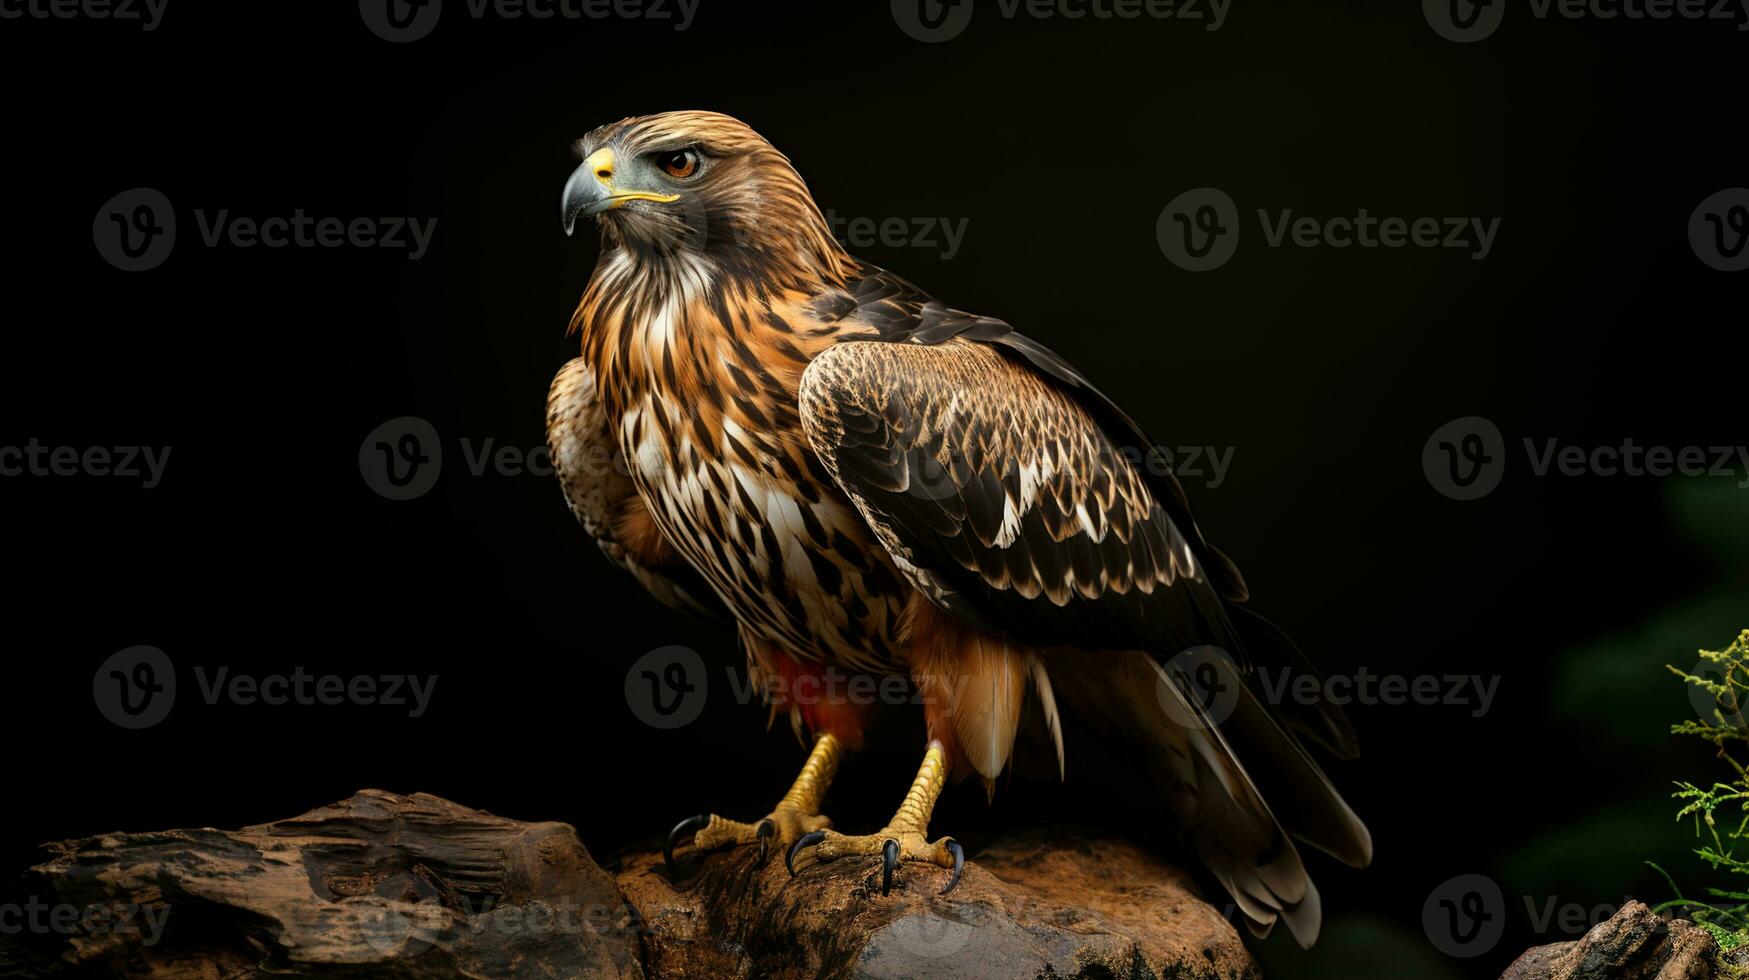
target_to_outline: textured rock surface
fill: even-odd
[[[1198,897],[1188,876],[1131,844],[1064,831],[1048,831],[1009,840],[978,852],[953,894],[938,897],[947,871],[918,865],[901,865],[889,896],[879,895],[879,859],[803,866],[792,880],[777,855],[761,869],[751,848],[712,855],[696,874],[678,883],[670,882],[658,855],[635,855],[624,860],[617,880],[644,924],[645,962],[653,976],[924,978],[967,977],[1251,978],[1261,975],[1235,932],[1217,911]]]
[[[836,978],[860,977],[1257,978],[1259,971],[1230,925],[1197,895],[1188,876],[1131,843],[1051,829],[1009,839],[975,854],[954,894],[938,897],[947,872],[930,866],[902,865],[890,895],[878,894],[878,860],[800,866],[793,880],[777,854],[761,868],[751,847],[705,856],[696,875],[672,882],[657,853],[631,853],[617,861],[617,881],[594,863],[569,825],[510,821],[433,797],[369,791],[302,816],[235,831],[204,829],[112,834],[48,845],[50,858],[27,875],[28,892],[81,918],[0,937],[0,976],[252,979],[272,977],[481,978],[555,977]]]
[[[1537,947],[1525,952],[1504,973],[1501,980],[1709,980],[1717,975],[1714,962],[1717,945],[1709,933],[1684,920],[1665,921],[1641,902],[1629,902],[1611,918],[1595,926],[1577,941]]]
[[[594,863],[568,824],[508,821],[428,795],[401,796],[368,789],[345,801],[287,820],[231,831],[206,829],[108,835],[48,845],[52,859],[30,870],[30,889],[45,901],[77,909],[114,910],[94,925],[24,931],[0,944],[0,970],[15,975],[232,978],[365,976],[390,978],[552,976],[641,977],[635,928],[610,878]],[[135,909],[124,929],[118,919]]]

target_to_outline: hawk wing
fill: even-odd
[[[1171,518],[1131,459],[1139,447],[1122,447],[1066,392],[987,344],[958,337],[940,343],[846,342],[816,355],[803,376],[800,398],[804,429],[826,469],[855,504],[909,581],[939,605],[980,627],[1041,646],[1174,652],[1204,643],[1241,651],[1213,580],[1190,535]]]
[[[548,444],[553,465],[572,513],[613,562],[633,575],[651,594],[669,607],[725,622],[729,620],[727,608],[699,574],[662,541],[647,516],[610,428],[592,371],[581,357],[566,363],[556,375],[549,390],[546,419]]]
[[[1310,670],[1291,643],[1242,614],[1243,636],[1230,613],[1247,592],[1236,568],[1200,536],[1176,480],[1137,465],[1151,444],[1134,423],[1060,358],[998,321],[953,311],[888,278],[816,304],[821,317],[860,320],[868,328],[817,354],[804,372],[798,398],[810,445],[909,581],[942,608],[982,629],[1056,651],[1056,668],[1071,672],[1065,693],[1084,716],[1107,720],[1152,758],[1143,782],[1165,795],[1206,861],[1262,930],[1281,917],[1308,946],[1318,930],[1318,899],[1289,837],[1296,837],[1357,866],[1371,861],[1371,837],[1311,758],[1249,685],[1244,638],[1259,638],[1258,651]],[[1164,692],[1181,693],[1159,664],[1179,652],[1213,644],[1240,659],[1237,666],[1211,662],[1238,699],[1226,718],[1210,718],[1194,700],[1163,711]],[[1286,712],[1292,727],[1352,755],[1353,736],[1337,707],[1320,704]],[[1089,649],[1119,654],[1087,660]]]
[[[1036,643],[1172,654],[1203,643],[1222,647],[1249,678],[1254,654],[1308,677],[1322,677],[1286,635],[1243,606],[1249,590],[1235,563],[1203,538],[1174,474],[1143,463],[1155,444],[1139,425],[1065,360],[1000,320],[950,309],[892,273],[866,266],[866,277],[816,298],[809,312],[825,324],[842,323],[841,342],[815,356],[803,378],[802,416],[814,450],[912,583],[940,606],[972,623]],[[1358,754],[1352,729],[1340,709],[1322,702],[1279,706],[1293,730],[1344,759]]]

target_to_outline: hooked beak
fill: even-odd
[[[645,200],[665,203],[678,200],[679,195],[638,190],[616,189],[614,184],[617,161],[613,149],[604,147],[591,154],[571,175],[565,184],[562,196],[562,219],[566,235],[572,235],[577,217],[594,215],[620,207],[632,200]]]

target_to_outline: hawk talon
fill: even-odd
[[[899,860],[899,844],[897,840],[888,837],[884,842],[882,856],[883,862],[881,894],[884,896],[888,894],[893,874]]]
[[[825,830],[816,830],[806,834],[799,838],[787,853],[785,859],[787,869],[791,877],[795,877],[795,870],[793,864],[795,858],[804,848],[815,845],[825,840],[827,835]]]
[[[901,825],[884,828],[875,834],[862,836],[845,835],[826,830],[815,831],[797,840],[786,856],[786,865],[792,877],[796,874],[794,862],[804,849],[820,845],[815,852],[815,863],[824,863],[852,856],[881,857],[881,895],[890,894],[896,871],[903,861],[912,861],[934,865],[950,871],[949,881],[938,894],[944,895],[953,890],[961,880],[965,859],[963,847],[951,837],[945,837],[931,844],[920,833]]]
[[[685,835],[692,834],[708,825],[710,819],[708,815],[700,814],[682,820],[673,828],[668,836],[663,850],[664,862],[671,876],[679,878],[689,874],[694,870],[696,862],[686,859],[684,870],[674,857],[674,850]]]
[[[757,862],[762,867],[767,863],[770,851],[770,845],[777,832],[776,823],[768,817],[761,820],[756,827],[759,848]]]
[[[949,838],[945,843],[953,859],[953,866],[948,884],[938,894],[945,895],[953,890],[960,881],[965,858],[963,848],[956,840]]]

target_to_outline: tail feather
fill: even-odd
[[[1243,606],[1228,605],[1226,612],[1244,647],[1249,661],[1256,669],[1267,670],[1273,668],[1287,671],[1295,677],[1307,676],[1316,679],[1318,689],[1323,690],[1324,676],[1287,634],[1269,620]],[[1327,751],[1337,759],[1351,760],[1359,756],[1358,742],[1351,724],[1339,706],[1320,699],[1312,703],[1292,703],[1279,706],[1282,719],[1291,730]]]
[[[1195,766],[1196,807],[1188,822],[1190,842],[1251,922],[1255,933],[1267,934],[1277,919],[1283,920],[1299,945],[1309,947],[1316,941],[1321,925],[1321,902],[1289,834],[1280,823],[1219,726],[1191,701],[1153,658],[1134,653],[1152,669],[1159,697],[1173,699],[1179,711],[1157,713],[1154,724],[1175,724],[1173,718],[1196,718],[1200,726],[1181,728]]]
[[[1154,803],[1178,826],[1256,934],[1266,934],[1281,920],[1300,945],[1310,946],[1320,934],[1321,901],[1294,842],[1297,837],[1348,862],[1362,865],[1371,855],[1370,835],[1305,751],[1246,687],[1237,669],[1221,660],[1222,681],[1241,692],[1230,716],[1214,720],[1188,699],[1154,656],[1140,652],[1101,654],[1047,653],[1057,702],[1072,720],[1134,759],[1113,775],[1152,790]]]
[[[1066,778],[1066,761],[1060,716],[1050,679],[1043,660],[1035,653],[1029,652],[1026,657],[1034,692],[1041,709],[1046,727],[1052,740],[1058,765],[1059,780]]]
[[[1365,867],[1372,861],[1372,835],[1302,745],[1288,733],[1227,662],[1215,657],[1216,669],[1224,672],[1220,682],[1235,687],[1238,693],[1230,716],[1219,725],[1229,751],[1249,762],[1259,793],[1275,803],[1291,836],[1355,867]]]

